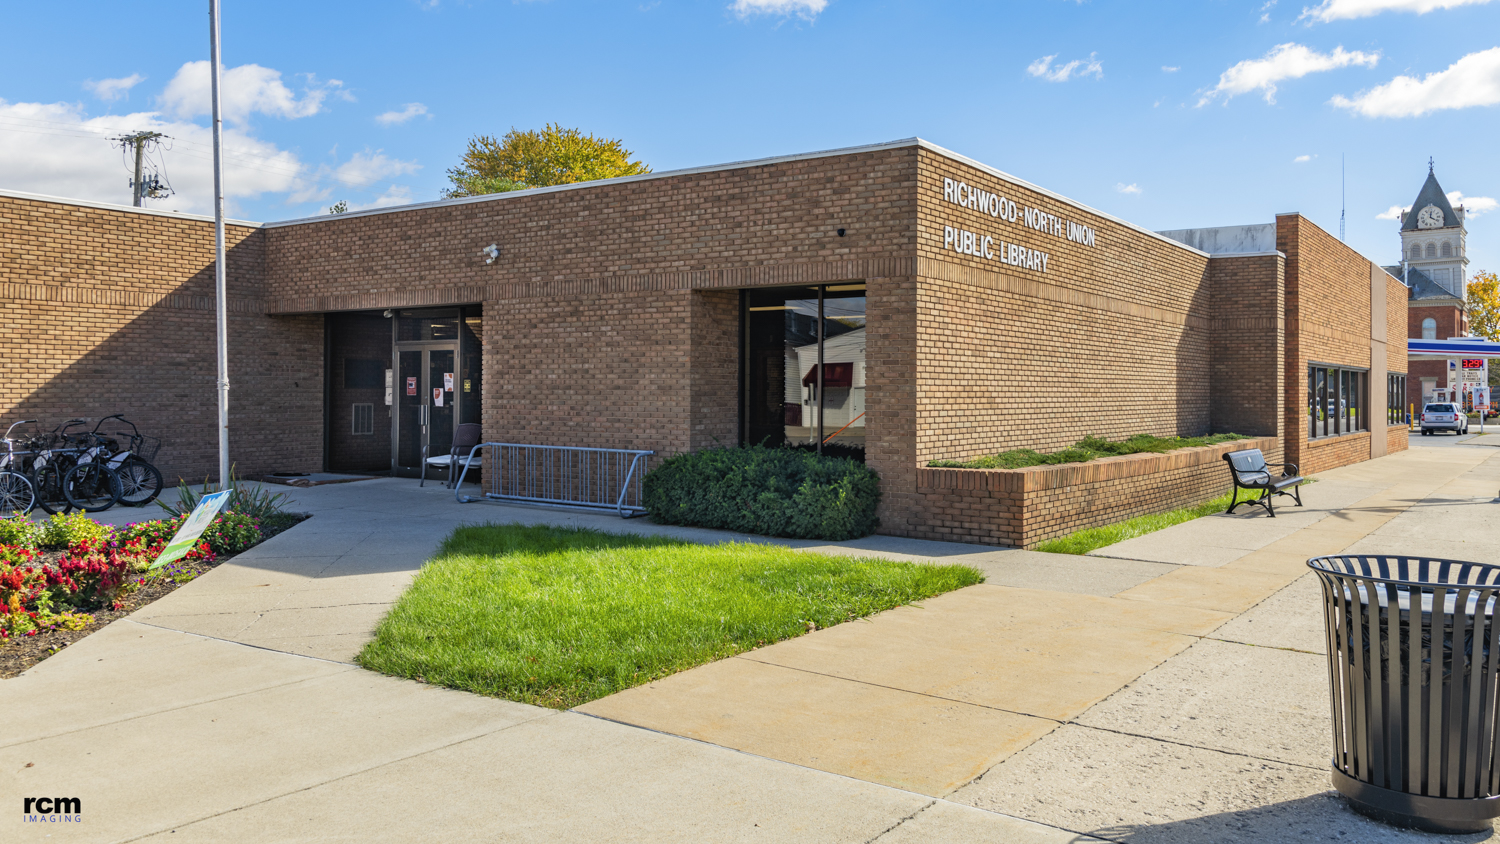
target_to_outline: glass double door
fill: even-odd
[[[414,345],[403,342],[397,346],[395,435],[393,439],[394,468],[398,475],[416,476],[421,471],[424,449],[427,456],[447,455],[451,448],[456,420],[455,409],[460,400],[456,391],[459,374],[456,368],[458,348],[456,343]]]

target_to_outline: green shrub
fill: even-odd
[[[64,549],[79,543],[104,543],[111,535],[114,528],[98,523],[82,512],[70,514],[55,514],[39,525],[38,546],[46,548]]]
[[[878,474],[853,459],[824,457],[796,449],[753,446],[737,448],[716,448],[670,458],[648,474],[644,482],[644,504],[654,522],[665,524],[704,526],[760,535],[829,540],[844,540],[868,535],[877,527],[876,509],[880,496]]]
[[[35,550],[38,544],[39,528],[26,514],[16,514],[11,517],[0,520],[0,545],[13,546]]]
[[[228,488],[231,494],[223,509],[245,514],[260,520],[283,515],[285,511],[284,506],[289,499],[287,493],[272,493],[263,486],[246,486],[235,474],[231,465]],[[174,505],[160,498],[156,500],[157,505],[174,517],[187,515],[195,508],[204,495],[219,491],[219,487],[205,479],[201,489],[195,492],[185,480],[180,481],[177,491],[179,501]]]

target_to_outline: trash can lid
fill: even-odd
[[[1402,611],[1410,610],[1413,590],[1420,594],[1419,605],[1423,613],[1432,612],[1435,593],[1441,590],[1444,596],[1442,610],[1451,614],[1456,610],[1460,593],[1466,593],[1465,608],[1468,614],[1493,615],[1500,592],[1500,566],[1437,558],[1371,554],[1367,555],[1333,555],[1310,558],[1307,562],[1308,567],[1325,576],[1325,581],[1335,580],[1344,600],[1369,606],[1372,591],[1379,607],[1388,607],[1393,596]],[[1481,594],[1484,594],[1484,608],[1480,608]]]

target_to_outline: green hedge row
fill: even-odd
[[[878,474],[853,459],[824,457],[800,449],[753,447],[716,448],[670,458],[648,474],[644,481],[644,504],[653,521],[664,524],[703,526],[768,536],[832,540],[843,540],[869,535],[877,526],[876,508],[880,497]]]

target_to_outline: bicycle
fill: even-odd
[[[48,434],[38,434],[27,441],[25,454],[31,458],[22,469],[32,482],[36,496],[36,505],[48,514],[69,513],[75,508],[65,497],[62,486],[62,479],[67,470],[76,462],[77,447],[71,447],[73,437],[67,430],[78,425],[86,424],[87,420],[75,418],[61,424]]]
[[[16,425],[27,424],[36,420],[28,420],[12,424],[5,434],[4,441],[6,448],[5,454],[0,459],[0,518],[10,518],[17,515],[28,515],[35,506],[36,498],[35,488],[30,478],[22,472],[16,471],[14,467],[18,465],[15,441],[10,437]]]
[[[130,506],[143,507],[157,498],[163,488],[164,482],[162,474],[150,461],[154,458],[160,446],[160,439],[140,434],[138,428],[121,414],[116,414],[101,419],[94,429],[96,434],[103,423],[112,419],[117,419],[132,429],[130,433],[118,431],[113,435],[129,441],[127,447],[117,450],[106,464],[119,475],[122,487],[120,502]]]
[[[63,474],[61,484],[63,495],[71,506],[90,513],[107,510],[119,501],[123,493],[123,486],[119,475],[107,463],[118,447],[113,440],[99,434],[96,430],[82,435],[79,439],[82,450],[76,452],[74,465]]]

